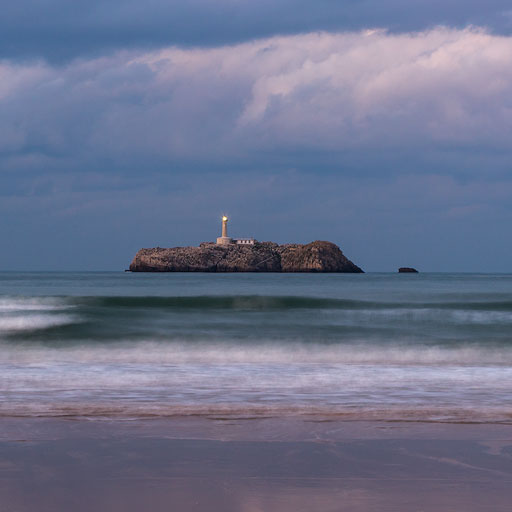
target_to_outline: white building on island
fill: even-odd
[[[222,217],[222,236],[217,238],[217,245],[228,245],[232,244],[241,245],[254,245],[256,239],[252,238],[233,238],[229,237],[227,233],[227,228],[228,218],[225,214]]]

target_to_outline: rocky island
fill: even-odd
[[[252,238],[232,238],[228,236],[227,230],[228,216],[222,215],[222,233],[216,242],[203,242],[197,247],[184,247],[140,249],[130,265],[129,270],[133,272],[331,272],[362,273],[363,270],[346,258],[338,246],[328,241],[317,241],[307,244],[286,244],[282,245],[272,242],[259,242]]]
[[[128,270],[135,272],[314,272],[363,273],[362,269],[346,258],[338,246],[333,243],[325,241],[317,241],[307,244],[287,244],[281,245],[271,242],[253,242],[245,244],[228,243],[224,244],[211,242],[203,243],[198,247],[183,247],[139,249]]]

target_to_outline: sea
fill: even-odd
[[[319,419],[461,422],[512,422],[512,275],[436,273],[297,274],[239,273],[235,274],[94,272],[0,272],[0,417],[69,417],[95,419],[133,419],[193,415],[213,418],[291,416]]]

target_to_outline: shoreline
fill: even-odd
[[[313,415],[305,416],[265,416],[178,415],[169,417],[137,418],[35,417],[0,417],[0,442],[18,441],[22,438],[27,441],[38,441],[48,439],[61,439],[115,437],[162,437],[179,440],[246,441],[270,442],[275,441],[319,441],[332,442],[356,439],[430,439],[434,440],[465,439],[497,439],[508,438],[512,441],[512,422],[490,421],[450,421],[375,419],[346,419]]]
[[[109,422],[149,422],[162,421],[179,422],[189,418],[207,422],[216,420],[235,421],[251,420],[255,422],[265,420],[286,421],[291,423],[312,422],[364,423],[415,424],[448,424],[512,425],[512,411],[506,407],[488,407],[480,411],[474,407],[451,407],[447,405],[440,407],[415,407],[391,406],[386,409],[366,407],[360,409],[353,407],[343,409],[336,405],[311,406],[291,403],[284,405],[270,404],[258,405],[254,403],[238,405],[232,403],[218,404],[181,404],[166,406],[160,403],[152,404],[132,402],[117,406],[111,402],[60,404],[58,407],[54,400],[37,408],[33,407],[11,405],[0,410],[0,421],[27,420]]]

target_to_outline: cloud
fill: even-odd
[[[27,59],[41,58],[54,62],[64,62],[79,57],[98,56],[123,49],[154,48],[172,45],[185,46],[215,46],[231,44],[278,35],[287,35],[317,31],[355,31],[383,25],[393,32],[421,31],[442,24],[460,28],[470,24],[485,26],[494,32],[508,34],[512,28],[508,14],[510,7],[508,0],[414,0],[317,0],[313,2],[305,0],[190,0],[186,2],[175,0],[148,0],[142,3],[134,0],[74,0],[72,4],[65,0],[25,0],[21,2],[4,2],[0,19],[0,57]]]
[[[434,164],[452,168],[454,154],[461,158],[457,172],[482,166],[482,158],[498,171],[509,157],[512,122],[512,67],[512,37],[495,36],[475,27],[459,30],[443,28],[409,34],[391,34],[383,30],[348,33],[317,33],[273,38],[208,49],[167,48],[153,52],[123,51],[112,56],[74,61],[63,66],[2,63],[0,98],[0,161],[3,169],[31,168],[102,169],[108,167],[123,171],[144,164],[154,169],[189,168],[193,166],[260,166],[339,169],[366,169],[381,162],[387,168],[410,171]],[[476,149],[478,158],[468,158]]]

